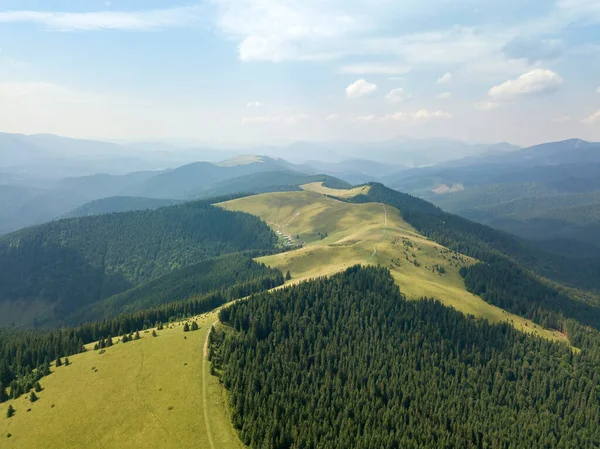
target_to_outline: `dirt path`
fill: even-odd
[[[209,445],[211,449],[215,449],[215,445],[213,440],[212,431],[208,415],[209,413],[208,398],[208,362],[207,358],[208,354],[208,343],[211,330],[214,325],[218,323],[215,321],[208,330],[204,345],[203,352],[202,375],[203,401],[203,411],[207,435]]]
[[[388,227],[387,226],[387,209],[385,204],[382,204],[384,211],[384,226]],[[387,239],[387,231],[385,228],[383,231],[383,237],[381,241],[378,243],[381,243]],[[375,244],[374,247],[373,252],[370,258],[373,258],[377,253],[377,244]]]

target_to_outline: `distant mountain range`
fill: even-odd
[[[436,166],[405,171],[385,177],[381,180],[396,189],[414,194],[430,201],[450,212],[485,223],[527,239],[536,241],[546,249],[569,255],[600,254],[600,143],[587,142],[579,139],[573,139],[565,141],[543,144],[506,154],[483,157],[473,157]]]
[[[600,214],[595,212],[600,208],[600,144],[575,139],[538,145],[523,149],[504,143],[489,145],[474,145],[448,140],[414,140],[408,139],[371,143],[339,142],[300,142],[284,147],[265,147],[270,156],[238,155],[220,162],[193,162],[177,166],[177,162],[199,155],[218,156],[219,150],[196,150],[153,142],[126,145],[43,135],[31,136],[0,134],[0,235],[65,216],[79,216],[159,207],[177,202],[241,192],[256,193],[296,189],[302,184],[319,181],[338,187],[381,181],[395,189],[422,197],[449,211],[537,241],[564,254],[569,245],[582,244],[587,253],[600,253]],[[82,165],[99,171],[107,164],[113,168],[108,173],[66,177],[60,175]],[[118,173],[131,165],[125,159],[136,165],[164,168]],[[138,164],[137,159],[154,162]]]
[[[327,175],[302,173],[300,167],[282,160],[253,155],[234,158],[216,164],[205,162],[197,162],[169,170],[135,172],[124,175],[101,174],[81,177],[72,177],[49,183],[43,188],[18,185],[0,185],[0,235],[22,228],[46,222],[60,217],[83,216],[131,210],[151,209],[190,200],[242,192],[253,193],[298,189],[299,185],[320,181],[336,187],[349,187],[348,183]]]

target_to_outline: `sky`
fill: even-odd
[[[248,143],[341,140],[385,140],[405,136],[416,138],[447,138],[475,142],[508,142],[525,145],[576,137],[600,142],[600,0],[367,0],[207,0],[202,2],[171,0],[0,0],[0,132],[49,133],[82,138],[125,140],[189,139],[203,142]]]

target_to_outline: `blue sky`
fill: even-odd
[[[160,139],[177,138],[232,143],[308,140],[382,140],[402,136],[422,138],[440,137],[474,141],[506,141],[524,144],[574,137],[600,141],[600,0],[422,0],[418,1],[386,0],[209,0],[205,2],[153,0],[0,0],[0,132],[53,133],[78,137],[117,139]]]

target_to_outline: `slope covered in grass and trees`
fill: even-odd
[[[40,315],[35,317],[39,325],[59,324],[61,319],[83,307],[179,269],[216,256],[248,250],[268,250],[274,248],[277,238],[267,225],[257,218],[247,214],[230,212],[214,206],[207,200],[158,209],[62,220],[10,234],[0,239],[0,303],[10,303],[27,307],[40,308]],[[15,319],[3,313],[2,324],[9,324]]]
[[[473,319],[431,300],[406,301],[386,269],[353,267],[328,279],[323,278],[273,293],[261,294],[249,300],[236,303],[219,313],[224,325],[211,332],[209,352],[213,367],[230,393],[232,418],[242,440],[252,448],[330,448],[334,447],[377,448],[447,448],[520,447],[593,448],[599,441],[600,400],[599,385],[600,340],[597,333],[587,340],[588,344],[578,355],[566,346],[522,334],[507,324],[490,325],[484,320]]]
[[[279,286],[285,282],[283,273],[253,261],[251,256],[256,254],[249,253],[225,256],[210,260],[173,273],[162,278],[162,282],[150,282],[107,301],[90,310],[84,310],[70,318],[78,321],[91,320],[78,326],[52,330],[0,329],[0,402],[8,398],[5,388],[10,387],[10,397],[16,398],[30,390],[40,378],[49,374],[50,363],[59,358],[85,351],[84,345],[98,341],[101,347],[112,345],[112,338],[127,335],[176,320],[208,312],[230,301]]]
[[[576,261],[540,250],[511,235],[455,215],[447,213],[432,204],[413,196],[396,191],[374,182],[366,195],[359,195],[349,200],[356,202],[382,202],[398,208],[403,218],[425,236],[448,248],[469,256],[489,265],[498,271],[522,269],[573,287],[593,290],[600,289],[600,259],[594,258],[581,259]],[[582,298],[571,295],[563,295],[562,308],[566,316],[571,316],[570,309],[580,309],[587,305],[589,313],[596,317],[600,316],[597,301],[588,301],[583,304],[576,303]],[[486,282],[484,269],[476,272],[479,279],[475,280],[473,275],[470,282]],[[600,320],[595,320],[594,324],[600,327]]]

